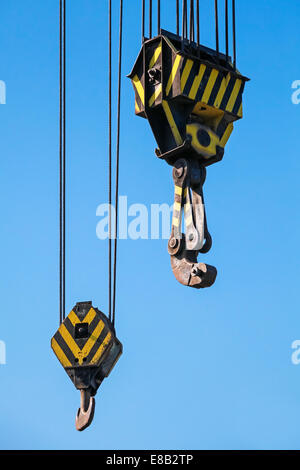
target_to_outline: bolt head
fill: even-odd
[[[170,248],[175,249],[178,244],[178,240],[174,237],[173,237],[169,240],[169,244]]]

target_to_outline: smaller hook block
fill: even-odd
[[[51,340],[51,347],[63,367],[76,388],[82,392],[81,408],[77,417],[76,424],[81,428],[85,429],[87,421],[91,422],[90,417],[93,415],[95,403],[90,400],[96,393],[103,380],[108,376],[122,353],[122,345],[116,336],[114,327],[108,318],[99,310],[92,306],[92,302],[78,302],[61,325]]]

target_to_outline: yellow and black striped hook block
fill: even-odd
[[[200,160],[202,165],[207,166],[222,159],[224,154],[224,149],[233,130],[234,122],[242,118],[243,114],[242,100],[245,84],[249,79],[241,74],[233,65],[230,58],[212,49],[186,41],[168,31],[162,30],[160,35],[144,42],[141,50],[129,76],[132,82],[135,94],[135,111],[138,116],[148,119],[150,125],[158,146],[157,155],[172,165],[182,156],[187,156]]]
[[[99,310],[92,306],[92,302],[78,302],[60,326],[51,341],[51,346],[56,356],[77,389],[81,391],[86,391],[92,398],[96,393],[103,380],[108,376],[122,353],[122,345],[116,336],[114,327],[108,318]]]

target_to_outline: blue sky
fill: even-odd
[[[244,95],[244,119],[237,123],[222,162],[209,167],[205,190],[209,226],[214,242],[212,251],[201,259],[217,266],[219,272],[216,284],[210,289],[198,291],[181,287],[172,275],[165,240],[121,240],[119,246],[117,333],[124,346],[124,355],[98,392],[94,424],[82,434],[75,431],[74,421],[80,397],[50,350],[50,339],[58,325],[58,0],[11,0],[1,4],[0,37],[1,48],[0,77],[7,84],[7,105],[0,105],[1,201],[1,308],[0,339],[6,343],[7,365],[0,365],[0,449],[299,449],[300,396],[299,391],[300,367],[291,364],[292,342],[300,337],[299,292],[299,181],[300,169],[298,141],[300,106],[292,105],[292,81],[300,79],[299,54],[300,3],[281,0],[266,2],[237,0],[238,69],[251,78]],[[93,300],[94,305],[107,312],[107,243],[96,238],[97,206],[107,200],[107,2],[72,0],[68,8],[68,85],[67,311],[79,300]],[[155,143],[147,122],[134,116],[133,90],[127,77],[140,48],[140,17],[136,1],[125,0],[120,194],[128,196],[128,203],[172,203],[173,194],[171,168],[154,156]],[[203,43],[213,45],[209,11],[203,11]],[[163,2],[162,25],[172,29],[175,21],[167,9],[176,2]]]

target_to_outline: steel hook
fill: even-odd
[[[213,285],[215,281],[217,275],[217,271],[215,267],[202,263],[197,263],[197,252],[193,251],[187,251],[185,250],[180,252],[175,255],[171,255],[171,266],[175,277],[181,284],[195,288],[199,289],[209,287]]]
[[[80,390],[81,396],[81,403],[76,416],[75,424],[78,431],[82,431],[86,429],[92,422],[94,417],[95,407],[95,398],[91,396],[91,392],[87,389]]]

